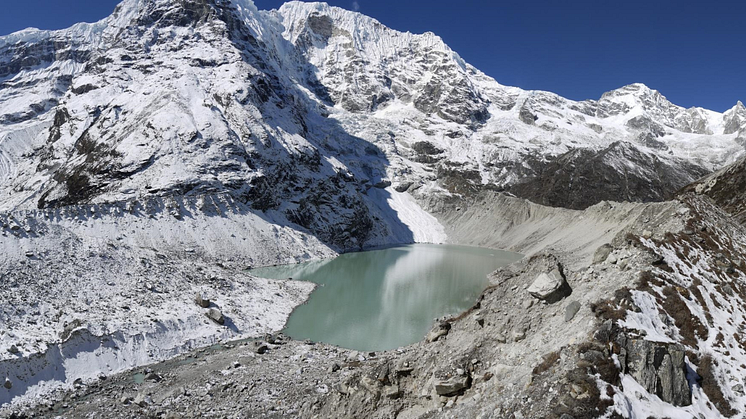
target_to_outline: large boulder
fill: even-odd
[[[200,293],[197,293],[194,300],[197,305],[203,308],[209,308],[211,304],[211,301]]]
[[[220,325],[224,325],[225,321],[224,317],[221,311],[217,309],[213,308],[212,308],[207,311],[206,316],[212,320],[213,321]]]
[[[559,265],[549,272],[542,272],[529,287],[527,290],[532,296],[538,299],[547,301],[549,303],[553,303],[558,301],[571,294],[572,290],[567,283]]]
[[[449,374],[449,376],[437,378],[434,384],[436,393],[440,396],[453,396],[465,389],[469,388],[471,381],[471,377],[467,374]]]
[[[601,246],[595,251],[593,259],[593,264],[597,264],[602,263],[607,260],[607,259],[613,250],[613,247],[608,243]]]
[[[446,321],[441,321],[436,324],[426,336],[426,342],[432,342],[437,341],[439,338],[448,334],[451,328],[451,324]]]

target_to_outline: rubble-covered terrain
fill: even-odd
[[[184,200],[178,210],[164,213],[160,207],[168,204],[156,198],[140,203],[67,207],[63,210],[42,210],[0,218],[3,229],[0,244],[4,257],[0,283],[3,299],[0,309],[0,376],[12,378],[13,387],[0,393],[0,403],[6,403],[19,396],[32,397],[76,380],[115,373],[131,367],[169,358],[188,349],[212,344],[222,338],[259,335],[280,329],[293,308],[306,299],[314,285],[292,281],[275,281],[252,277],[243,271],[254,264],[292,263],[307,258],[330,257],[337,254],[314,238],[287,228],[279,228],[243,210],[226,197],[215,196],[196,201]],[[222,325],[210,321],[206,315],[210,309],[219,310],[224,318]],[[201,308],[194,303],[196,296],[204,297],[206,302]],[[277,252],[278,245],[286,252]]]
[[[314,417],[687,418],[744,417],[746,362],[744,310],[744,146],[746,142],[746,108],[740,102],[724,113],[673,105],[659,92],[638,83],[610,91],[597,100],[575,102],[550,93],[503,86],[465,62],[436,35],[395,32],[371,18],[321,3],[289,2],[276,11],[259,10],[251,0],[124,0],[109,18],[59,31],[25,30],[0,38],[0,335],[0,416],[127,417]],[[453,318],[438,319],[423,341],[394,351],[365,353],[277,336],[291,311],[313,291],[312,283],[261,279],[248,274],[247,268],[334,257],[342,252],[413,242],[462,244],[507,249],[527,255],[525,259],[491,275],[491,285],[472,309]]]
[[[105,409],[114,417],[381,417],[413,418],[426,417],[584,418],[607,417],[644,418],[650,417],[701,418],[744,416],[743,363],[741,282],[745,276],[741,246],[744,230],[705,198],[685,195],[680,201],[651,205],[634,204],[619,230],[598,237],[606,242],[600,246],[566,235],[557,240],[555,250],[539,252],[492,275],[491,284],[472,309],[456,317],[438,320],[423,341],[397,350],[373,353],[352,351],[319,343],[292,341],[280,335],[268,335],[256,340],[227,343],[113,377],[80,382],[73,391],[62,393],[28,413],[92,418]],[[534,230],[522,243],[529,247],[538,235],[534,223],[517,224],[502,236],[508,238]],[[575,214],[591,223],[602,220],[603,214],[592,209]],[[557,250],[564,245],[577,247],[571,252]]]

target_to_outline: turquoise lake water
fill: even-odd
[[[378,250],[345,254],[333,259],[308,263],[253,269],[250,274],[267,278],[304,280],[319,284],[307,303],[297,308],[288,320],[284,333],[296,339],[324,342],[350,349],[372,351],[393,349],[421,340],[431,327],[435,318],[459,313],[471,307],[488,284],[487,275],[498,268],[519,260],[523,255],[510,252],[474,247],[447,245],[416,244]]]

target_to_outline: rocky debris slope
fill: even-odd
[[[638,338],[654,343],[647,360],[635,361],[636,367],[629,375],[638,381],[634,385],[625,374],[622,380],[625,395],[630,398],[635,394],[632,390],[639,384],[665,401],[676,404],[676,400],[666,391],[667,387],[640,366],[656,366],[656,371],[671,368],[664,358],[668,352],[670,362],[684,355],[686,371],[692,393],[692,412],[705,408],[710,412],[701,411],[701,417],[744,417],[743,369],[746,350],[742,337],[744,327],[743,318],[744,297],[741,288],[746,272],[745,254],[746,234],[743,227],[705,198],[688,195],[681,199],[690,207],[691,213],[686,229],[680,232],[669,232],[663,237],[627,237],[636,247],[650,253],[655,259],[649,268],[643,272],[636,286],[618,290],[614,298],[595,306],[595,311],[608,321],[609,337],[621,332],[634,335]],[[648,415],[653,406],[632,406],[629,414]],[[628,344],[612,349],[618,359],[624,359],[629,348]],[[668,388],[677,387],[674,381],[667,380]],[[663,405],[669,411],[676,411]]]
[[[743,192],[746,191],[746,159],[742,159],[737,162],[722,169],[684,188],[682,192],[691,192],[705,195],[711,198],[722,208],[732,215],[742,223],[746,223],[746,198]]]
[[[458,198],[446,201],[440,200],[423,201],[423,206],[433,213],[445,227],[451,242],[511,250],[528,256],[543,251],[562,252],[573,268],[587,266],[592,262],[596,249],[611,242],[616,237],[623,236],[628,232],[676,231],[683,228],[682,215],[687,211],[675,202],[667,202],[644,205],[630,203],[602,202],[585,210],[575,210],[547,207],[501,193],[488,191],[469,198]]]
[[[232,344],[216,351],[199,351],[147,370],[81,383],[74,392],[60,393],[52,401],[29,412],[45,415],[85,416],[117,405],[115,417],[161,416],[341,417],[404,418],[440,417],[575,418],[698,417],[743,417],[742,347],[740,286],[746,267],[742,264],[744,229],[705,199],[689,196],[678,202],[605,211],[627,220],[624,228],[613,233],[605,244],[597,246],[593,239],[573,251],[536,252],[525,260],[495,272],[490,285],[473,308],[455,318],[439,319],[425,341],[393,351],[366,353],[269,336],[258,341]],[[534,291],[547,283],[547,277],[565,290],[551,300]],[[544,241],[536,232],[523,237],[525,243]],[[583,212],[589,220],[599,216],[591,209]],[[557,211],[561,217],[566,210],[544,209],[548,214]],[[559,240],[567,242],[572,235],[563,235]]]
[[[526,289],[540,274],[558,267],[559,259],[548,255],[536,257],[512,271],[499,274],[474,309],[457,319],[442,319],[449,329],[436,338],[394,351],[373,353],[350,351],[321,344],[310,344],[271,337],[262,342],[251,342],[216,353],[201,352],[150,368],[162,379],[133,383],[133,373],[84,383],[74,392],[57,395],[49,405],[39,406],[37,412],[48,415],[86,416],[112,405],[117,407],[113,417],[234,415],[254,417],[448,417],[500,416],[523,411],[528,418],[546,416],[556,405],[527,403],[522,394],[527,387],[534,399],[547,401],[573,392],[573,384],[580,387],[569,401],[595,407],[599,396],[594,383],[583,371],[576,373],[575,381],[557,382],[554,378],[581,360],[575,348],[562,348],[570,342],[585,340],[595,320],[582,293],[594,284],[567,270],[566,276],[574,292],[567,298],[551,305],[531,296]],[[567,306],[582,301],[582,308],[573,316],[566,316]],[[576,413],[571,404],[565,412]],[[551,351],[545,360],[538,355]],[[624,276],[634,279],[633,271]],[[82,398],[89,403],[76,403]]]
[[[574,149],[558,156],[537,170],[537,175],[510,187],[511,192],[518,196],[530,196],[532,200],[540,204],[573,208],[586,208],[598,203],[600,199],[631,202],[638,201],[651,202],[670,197],[673,192],[709,173],[706,169],[698,165],[682,162],[678,165],[667,164],[655,154],[640,149],[625,142],[615,142],[600,150],[584,149]]]
[[[228,193],[179,197],[150,196],[143,199],[0,213],[0,289],[4,298],[0,307],[0,375],[11,377],[12,389],[0,394],[0,404],[25,402],[54,388],[71,386],[75,380],[113,373],[177,355],[192,348],[211,344],[219,340],[259,335],[281,329],[293,308],[304,301],[313,288],[311,284],[255,278],[245,273],[246,268],[329,258],[338,255],[337,251],[298,225],[286,225],[283,214],[272,211],[258,212]],[[402,217],[414,224],[421,240],[442,241],[437,219],[424,213],[412,200],[392,190],[395,201],[392,206],[405,211]],[[413,239],[411,229],[385,232],[370,244],[407,243]],[[396,213],[378,206],[373,213],[381,222],[401,223]],[[380,202],[385,203],[384,192],[380,192]]]

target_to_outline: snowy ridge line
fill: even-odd
[[[94,43],[109,30],[115,30],[125,26],[128,21],[140,11],[148,0],[122,0],[115,10],[113,14],[96,22],[90,23],[81,22],[75,24],[68,28],[56,30],[43,30],[31,27],[17,31],[7,35],[0,36],[0,48],[4,48],[22,43],[39,43],[54,38],[59,38],[63,37],[68,41],[83,43]]]
[[[208,194],[210,195],[176,197],[172,196],[150,197],[121,201],[73,205],[64,207],[33,210],[17,210],[0,213],[0,228],[4,235],[10,234],[20,238],[35,239],[54,232],[53,225],[72,222],[84,225],[90,220],[110,224],[123,217],[130,216],[140,219],[152,218],[159,214],[166,214],[176,221],[194,217],[197,213],[211,217],[227,217],[234,213],[235,215],[254,213],[228,193]]]
[[[201,214],[211,217],[228,217],[232,214],[241,215],[249,214],[264,218],[269,222],[283,228],[292,228],[303,234],[315,235],[314,233],[287,220],[284,216],[255,210],[229,192],[217,192],[200,195],[177,195],[153,196],[124,200],[72,205],[56,208],[34,209],[22,209],[0,212],[0,228],[17,236],[41,234],[49,229],[43,222],[57,223],[72,221],[83,223],[88,220],[105,220],[109,217],[133,216],[137,218],[152,218],[158,214],[171,216],[176,222]],[[364,247],[375,247],[383,245],[417,243],[443,243],[447,241],[447,237],[437,219],[422,209],[419,205],[408,193],[397,192],[390,188],[385,191],[374,188],[369,194],[370,205],[386,218],[382,220],[385,228],[390,230],[387,235],[379,237],[371,237]]]
[[[34,209],[22,209],[0,212],[0,227],[18,232],[24,231],[28,233],[34,232],[34,226],[38,226],[40,221],[60,222],[67,220],[73,220],[82,222],[88,219],[101,219],[108,216],[116,217],[126,215],[131,215],[139,218],[155,216],[155,214],[168,213],[175,219],[181,219],[185,216],[190,217],[195,210],[203,214],[211,216],[224,216],[228,214],[255,213],[243,203],[227,192],[220,192],[201,195],[179,196],[172,195],[143,197],[124,200],[72,205],[56,208]]]
[[[68,238],[90,242],[98,246],[109,242],[112,246],[131,246],[137,248],[162,248],[165,252],[186,257],[195,252],[202,258],[213,260],[239,260],[254,266],[283,263],[296,263],[310,259],[333,257],[338,253],[301,227],[290,223],[281,216],[276,220],[269,214],[254,211],[230,198],[217,199],[211,196],[201,196],[188,202],[155,198],[142,202],[131,202],[129,209],[124,202],[99,209],[96,205],[80,205],[71,210],[64,209],[23,211],[0,217],[0,225],[3,233],[0,237],[0,246],[6,246],[8,259],[24,258],[24,251],[49,256],[52,248],[51,243]]]

